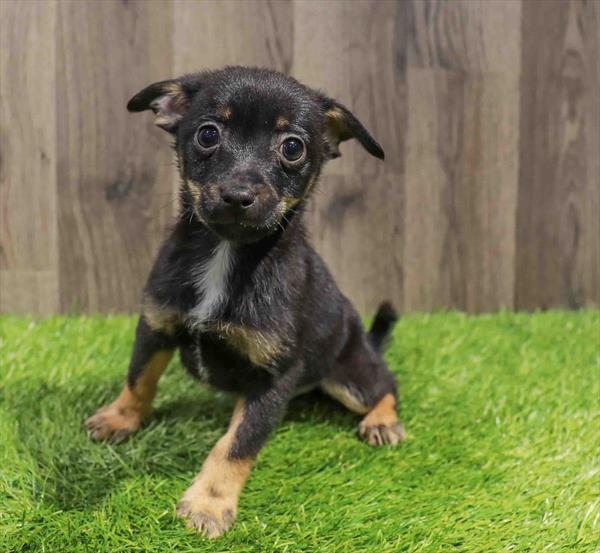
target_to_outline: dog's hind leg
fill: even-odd
[[[361,415],[365,415],[358,427],[358,433],[360,438],[373,446],[380,446],[386,444],[395,445],[404,439],[405,435],[403,427],[399,420],[397,412],[397,398],[396,391],[394,386],[385,391],[357,387],[356,383],[349,380],[343,382],[329,378],[323,380],[320,385],[323,391],[341,403],[350,410]]]
[[[323,391],[354,412],[365,415],[358,428],[359,437],[374,447],[386,444],[395,445],[404,439],[405,435],[403,427],[398,418],[397,411],[398,396],[394,376],[389,370],[380,356],[367,341],[362,329],[356,328],[347,345],[330,375],[321,381],[320,386]]]
[[[404,428],[397,415],[397,399],[392,393],[388,393],[381,398],[370,410],[360,423],[358,429],[360,438],[373,446],[380,446],[385,444],[396,445],[405,438]]]

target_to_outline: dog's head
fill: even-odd
[[[383,150],[351,112],[339,103],[277,72],[256,68],[229,67],[222,70],[199,73],[153,84],[142,90],[131,99],[127,106],[130,111],[152,110],[155,114],[155,124],[174,135],[176,151],[182,179],[182,201],[203,222],[224,239],[245,242],[255,241],[273,232],[285,219],[286,215],[306,198],[317,181],[323,162],[339,155],[338,144],[355,137],[369,153],[383,160]]]

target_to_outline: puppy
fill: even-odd
[[[307,241],[303,217],[304,206],[326,161],[339,156],[338,144],[353,137],[372,155],[383,160],[384,151],[348,108],[280,73],[264,69],[229,67],[222,70],[199,73],[152,84],[134,96],[127,105],[129,111],[153,110],[156,125],[172,134],[181,177],[179,218],[159,253],[144,290],[142,307],[126,384],[118,398],[85,421],[93,439],[119,441],[136,431],[149,415],[159,379],[177,348],[186,370],[213,386],[239,395],[227,432],[216,444],[175,511],[194,528],[212,539],[229,529],[235,519],[239,496],[255,459],[292,397],[317,386],[354,412],[364,415],[357,433],[370,445],[397,444],[404,436],[396,413],[397,395],[395,381],[381,357],[382,347],[397,317],[389,304],[382,304],[367,335],[348,299],[341,294],[324,264]]]

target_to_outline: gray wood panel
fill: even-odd
[[[514,244],[518,162],[520,4],[516,2],[465,1],[452,2],[413,2],[399,4],[409,30],[406,49],[408,92],[408,122],[406,140],[406,219],[404,227],[404,294],[407,310],[455,308],[476,312],[512,307],[514,284]]]
[[[56,5],[52,3],[19,2],[14,0],[0,2],[0,310],[10,312],[50,314],[58,310],[58,285],[56,195],[56,167],[57,159],[55,135],[56,116],[55,109],[55,21]]]
[[[598,2],[574,1],[568,2],[525,2],[523,8],[523,32],[521,98],[519,196],[517,224],[516,307],[520,309],[548,308],[557,306],[574,308],[586,305],[600,305],[600,53],[599,26],[600,8]]]
[[[60,3],[57,56],[57,121],[59,266],[60,270],[60,304],[63,311],[128,311],[137,309],[143,284],[160,241],[171,218],[171,209],[164,206],[170,202],[172,160],[165,135],[154,128],[150,118],[128,113],[125,108],[128,99],[145,85],[169,74],[172,61],[171,37],[172,23],[171,5],[167,2],[64,2]]]
[[[160,0],[51,2],[5,0],[0,3],[0,312],[30,313],[136,311],[145,276],[176,209],[176,178],[167,135],[153,127],[149,114],[128,114],[124,108],[129,97],[150,82],[196,70],[238,64],[273,67],[323,90],[349,107],[385,148],[385,164],[369,156],[356,142],[342,145],[342,158],[329,163],[308,212],[312,238],[343,290],[364,314],[373,311],[380,300],[391,299],[403,311],[455,308],[470,311],[600,306],[600,2],[580,0],[380,0]]]
[[[174,17],[173,39],[174,53],[173,75],[177,76],[187,72],[194,72],[203,69],[214,69],[229,65],[265,66],[289,73],[292,62],[293,30],[294,29],[293,6],[291,0],[260,0],[256,1],[216,0],[203,0],[192,2],[180,0],[173,3]]]

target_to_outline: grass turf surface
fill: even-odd
[[[241,499],[237,522],[225,537],[209,542],[187,530],[174,516],[174,506],[216,440],[225,431],[234,399],[195,384],[176,362],[161,381],[155,414],[148,426],[119,447],[90,442],[81,426],[83,418],[114,397],[122,385],[135,323],[130,317],[53,318],[39,323],[12,317],[1,317],[0,415],[0,551],[102,552],[139,551],[331,552],[446,551],[598,551],[600,547],[600,469],[598,459],[600,411],[600,311],[572,313],[512,314],[473,317],[457,314],[415,315],[402,318],[386,355],[402,386],[402,415],[410,438],[396,449],[373,449],[356,439],[357,418],[330,401],[313,395],[293,401],[284,422],[263,450]]]

